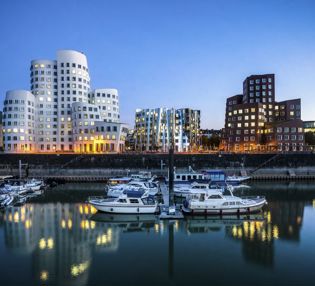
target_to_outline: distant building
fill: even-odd
[[[136,150],[135,143],[135,130],[133,129],[128,129],[128,132],[126,137],[125,150],[128,151],[134,151]]]
[[[280,102],[275,102],[275,78],[274,74],[265,74],[263,75],[253,75],[245,79],[243,86],[243,94],[236,95],[228,98],[226,102],[225,127],[222,136],[221,149],[232,152],[263,151],[302,151],[304,148],[304,136],[303,123],[301,119],[301,103],[300,99],[289,100]]]
[[[174,130],[174,136],[175,150],[178,152],[186,152],[191,150],[198,145],[198,137],[200,126],[200,111],[187,108],[179,109],[158,108],[154,109],[140,109],[136,110],[135,121],[135,149],[138,151],[158,151],[167,152],[171,141],[173,128]]]
[[[126,126],[120,123],[119,98],[117,89],[91,89],[87,58],[83,53],[72,50],[59,50],[57,54],[57,60],[32,60],[30,68],[30,91],[20,90],[8,91],[4,102],[3,117],[3,125],[4,151],[8,153],[71,152],[122,152],[124,148],[124,142],[126,134]]]

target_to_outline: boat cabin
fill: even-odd
[[[177,182],[189,182],[194,181],[205,180],[205,178],[204,174],[198,173],[175,173],[174,176],[174,181]]]
[[[226,178],[225,172],[221,170],[204,170],[203,173],[204,173],[206,177],[210,179],[212,183],[221,182],[225,182]]]
[[[142,197],[136,198],[138,197],[127,197],[127,196],[124,198],[118,198],[117,201],[118,203],[123,204],[130,204],[130,205],[134,204],[153,205],[155,204],[155,202],[154,198],[150,196]]]
[[[147,180],[151,179],[152,175],[152,173],[150,172],[145,171],[141,171],[137,174],[133,174],[130,176],[132,180]]]

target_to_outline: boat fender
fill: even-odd
[[[113,211],[113,208],[109,209],[112,211]]]
[[[139,214],[139,208],[138,206],[137,211]]]
[[[220,209],[220,216],[222,216],[222,209]]]
[[[249,214],[250,211],[250,208],[248,206],[247,210]]]

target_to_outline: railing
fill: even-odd
[[[279,153],[275,155],[267,160],[261,164],[256,168],[252,171],[250,172],[251,176],[252,174],[260,169],[270,162],[272,161],[282,154],[283,153]]]

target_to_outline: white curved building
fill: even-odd
[[[123,152],[127,133],[127,129],[124,124],[111,122],[104,122],[101,118],[100,112],[97,105],[77,102],[72,104],[72,124],[73,136],[74,152],[85,153],[94,153],[117,152]]]
[[[89,145],[93,144],[93,148],[78,148],[79,129],[79,121],[73,124],[71,119],[82,120],[83,124],[88,124],[89,134],[96,132],[96,127],[107,132],[101,131],[97,138],[106,138],[105,147],[97,150],[114,151],[118,152],[124,149],[123,135],[126,128],[120,123],[118,90],[106,88],[91,90],[90,85],[90,79],[87,58],[83,53],[72,50],[58,50],[56,60],[41,59],[32,61],[30,68],[30,83],[31,91],[11,91],[7,92],[8,102],[6,99],[3,115],[3,122],[5,152],[80,152],[90,150],[96,150],[94,139],[93,135],[88,137]],[[32,117],[26,121],[17,121],[11,119],[20,119],[28,117],[28,106],[22,107],[21,102],[30,102]],[[72,104],[83,107],[80,112],[72,115]],[[23,124],[31,124],[31,129],[27,128],[30,136],[26,136],[22,133],[26,132]],[[86,106],[88,108],[87,113],[80,114]],[[78,118],[87,114],[88,118]],[[10,136],[14,129],[15,136]],[[109,123],[118,123],[113,125]],[[74,146],[76,143],[76,151]]]
[[[57,76],[57,62],[49,60],[33,60],[30,67],[31,73],[30,72],[31,82],[31,90],[35,97],[35,125],[37,152],[49,152],[57,150],[57,110],[58,95]]]
[[[71,111],[71,105],[75,102],[88,102],[88,93],[90,90],[90,80],[87,59],[83,53],[71,50],[61,50],[57,52],[58,97],[59,95],[58,106],[58,150],[63,151],[73,151],[72,134]]]
[[[3,116],[3,125],[4,147],[4,151],[8,153],[27,153],[36,151],[35,132],[35,99],[34,95],[30,92],[25,90],[12,90],[7,92],[4,103]]]
[[[98,106],[100,111],[102,120],[106,122],[120,122],[119,98],[117,89],[113,89],[103,88],[101,89],[96,89],[92,91],[88,94],[89,98],[89,102]]]

